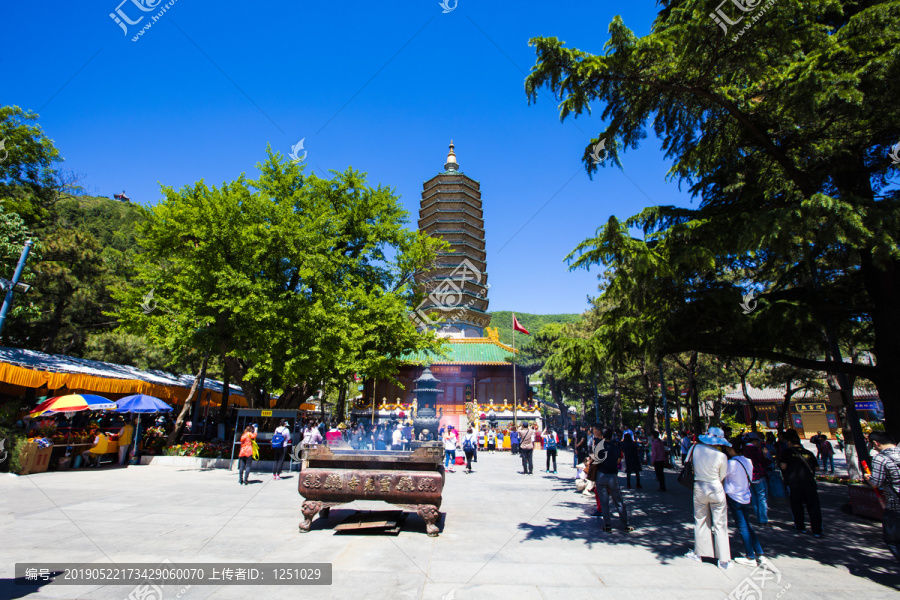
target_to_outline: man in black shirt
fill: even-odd
[[[814,537],[821,538],[823,531],[823,521],[815,476],[815,472],[818,467],[818,461],[813,454],[802,447],[799,435],[792,429],[785,432],[784,438],[789,447],[782,453],[780,465],[784,475],[784,479],[789,488],[790,504],[794,522],[794,530],[805,534],[805,524],[804,505],[809,513],[811,526]]]
[[[595,442],[589,461],[597,464],[596,479],[596,486],[598,491],[605,532],[611,532],[609,501],[611,496],[616,507],[626,533],[635,529],[629,526],[627,512],[618,482],[618,463],[621,456],[621,449],[619,444],[613,441],[613,431],[608,428],[601,431],[599,425],[594,425]]]
[[[584,461],[588,454],[587,440],[586,425],[583,424],[576,430],[575,437],[574,453],[575,457],[575,466],[576,466]]]

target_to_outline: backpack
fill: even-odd
[[[474,441],[471,437],[467,436],[464,440],[462,445],[464,451],[475,451],[475,445]]]
[[[547,436],[545,443],[545,450],[557,450],[557,443],[554,435],[551,434]]]
[[[284,446],[285,437],[283,433],[280,428],[276,430],[272,439],[272,448],[280,448]]]

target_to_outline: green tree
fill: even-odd
[[[777,3],[738,41],[725,37],[709,17],[706,2],[664,2],[649,36],[636,37],[618,17],[610,24],[610,39],[602,56],[567,48],[556,38],[533,38],[538,60],[525,85],[532,102],[543,85],[559,97],[561,119],[590,110],[591,103],[602,103],[606,128],[587,144],[582,158],[589,173],[609,164],[621,164],[621,150],[638,146],[650,122],[672,161],[671,176],[687,183],[699,202],[697,208],[652,207],[624,223],[614,219],[577,250],[584,253],[575,264],[613,263],[622,279],[634,279],[659,298],[643,302],[651,309],[644,313],[665,337],[656,343],[665,353],[689,350],[724,356],[750,356],[872,380],[884,404],[888,429],[900,430],[900,323],[900,264],[897,171],[888,155],[900,122],[900,32],[892,25],[900,16],[897,2]],[[851,364],[834,355],[838,340],[857,336],[869,339],[875,365]],[[737,298],[750,289],[759,295],[759,308],[746,318],[735,314]],[[605,140],[610,157],[598,166],[590,155],[598,141]],[[647,240],[630,240],[631,227],[642,228]],[[829,344],[819,342],[825,329]]]
[[[4,210],[3,202],[0,202],[0,276],[8,280],[12,278],[26,241],[34,238],[18,215]],[[12,319],[34,317],[38,311],[28,297],[23,298],[21,294],[17,294],[15,302],[8,316]],[[21,281],[30,283],[33,279],[31,269],[27,268],[24,272]],[[32,262],[39,257],[39,251],[36,247],[31,250],[30,255]],[[5,297],[4,291],[0,297]]]
[[[30,225],[39,222],[45,215],[46,208],[59,198],[55,192],[59,189],[60,176],[56,165],[61,161],[58,150],[36,122],[39,115],[15,106],[0,106],[0,155],[3,159],[0,163],[0,199],[10,211],[17,213]]]
[[[270,151],[257,180],[249,181],[243,176],[218,188],[200,182],[180,190],[163,187],[164,200],[153,208],[139,240],[146,252],[135,257],[140,283],[115,292],[120,304],[118,315],[132,333],[141,332],[176,357],[207,353],[222,360],[228,377],[238,381],[251,407],[266,407],[267,394],[278,395],[278,408],[296,407],[321,387],[345,388],[355,372],[374,378],[394,373],[404,352],[440,346],[433,336],[419,334],[407,316],[415,299],[414,276],[433,261],[441,242],[404,228],[409,219],[391,188],[369,186],[363,174],[351,169],[327,179],[303,173],[303,168]]]

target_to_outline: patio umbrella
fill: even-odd
[[[116,404],[108,399],[99,396],[86,394],[70,394],[51,398],[40,404],[29,414],[31,418],[59,413],[64,413],[70,422],[66,440],[66,456],[69,451],[68,443],[71,430],[71,420],[74,413],[87,410],[108,410],[116,408]]]
[[[49,415],[63,412],[67,414],[87,410],[109,410],[117,408],[115,403],[105,398],[99,396],[86,394],[70,394],[51,398],[40,404],[28,415],[33,418],[40,416]]]
[[[165,402],[155,397],[141,394],[137,394],[119,399],[115,402],[116,406],[116,412],[143,413],[167,412],[172,410],[171,406]]]
[[[137,452],[137,446],[140,434],[141,418],[141,414],[164,412],[172,411],[172,407],[168,404],[158,398],[148,395],[138,394],[122,398],[116,401],[116,412],[138,413],[137,425],[132,442],[135,455]]]

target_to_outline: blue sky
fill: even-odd
[[[352,167],[368,173],[369,181],[394,187],[415,224],[422,183],[442,169],[452,137],[462,171],[481,182],[486,226],[491,309],[541,313],[581,312],[596,289],[597,270],[568,272],[563,257],[613,214],[625,218],[652,204],[687,204],[691,199],[665,178],[668,167],[655,137],[623,156],[625,172],[608,167],[590,180],[579,162],[585,145],[603,129],[599,117],[583,117],[560,124],[554,100],[546,92],[530,107],[524,92],[524,78],[535,59],[528,38],[553,35],[584,51],[602,52],[610,20],[618,13],[637,34],[647,34],[657,7],[653,1],[619,3],[574,1],[569,3],[460,1],[445,15],[438,1],[317,3],[277,0],[262,3],[177,1],[135,42],[130,40],[167,2],[158,0],[93,0],[75,2],[4,3],[0,29],[5,48],[0,60],[6,74],[0,102],[40,112],[40,124],[62,152],[66,168],[82,173],[88,192],[110,196],[123,190],[135,201],[151,205],[159,199],[159,183],[179,187],[201,179],[215,186],[245,173],[252,178],[268,144],[285,155],[303,137],[307,164],[317,172]],[[118,8],[133,21],[146,16],[126,34],[109,16]],[[134,2],[156,7],[143,13]]]

